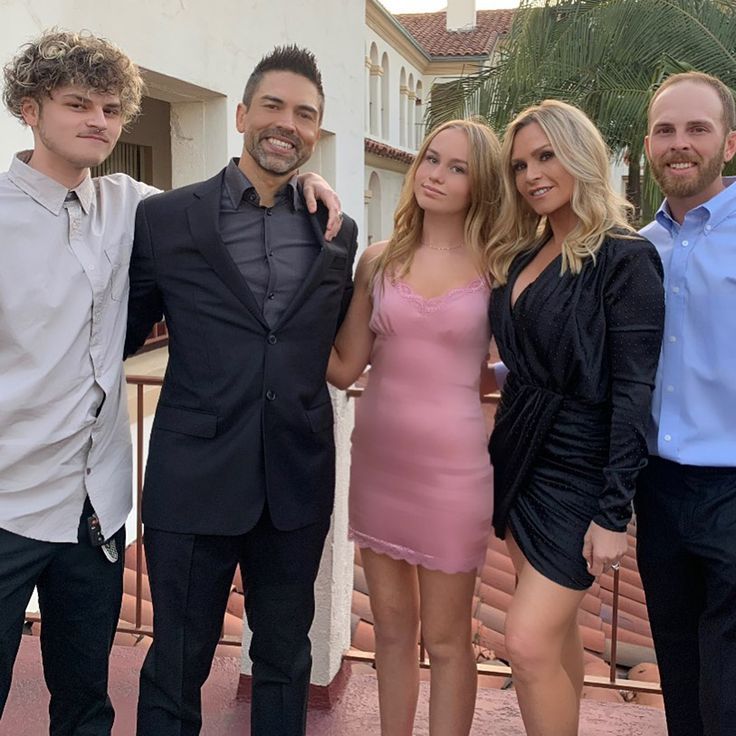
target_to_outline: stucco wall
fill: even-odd
[[[172,176],[174,187],[215,173],[230,156],[240,153],[241,140],[234,126],[234,112],[248,74],[262,54],[278,43],[296,43],[314,50],[321,68],[326,94],[324,129],[335,134],[334,172],[326,172],[339,190],[344,208],[362,225],[363,208],[362,185],[363,147],[364,3],[330,0],[295,3],[284,0],[217,0],[161,0],[155,3],[139,0],[106,4],[84,0],[6,0],[2,4],[0,31],[0,58],[4,64],[24,41],[37,35],[42,29],[56,25],[71,29],[87,29],[107,37],[122,47],[142,68],[154,73],[157,86],[168,87],[163,98],[176,102],[184,113],[188,95],[206,102],[183,115],[184,139],[204,135],[205,141],[194,140],[198,149],[178,167],[175,149]],[[0,114],[0,167],[6,168],[13,151],[32,146],[30,134],[3,110]]]

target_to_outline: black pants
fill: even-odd
[[[640,477],[635,504],[637,515],[637,553],[661,677],[669,736],[732,736],[736,731],[736,469],[684,466],[654,457]]]
[[[215,536],[172,533],[146,527],[144,539],[154,612],[154,639],[141,671],[137,736],[196,736],[202,724],[200,691],[210,671],[236,566],[240,564],[244,582],[247,622],[253,633],[250,651],[253,668],[251,736],[303,736],[306,728],[306,707],[311,667],[311,647],[308,634],[314,615],[314,584],[330,519],[291,532],[274,529],[266,510],[256,526],[246,534],[235,536]]]
[[[77,543],[56,543],[37,541],[0,529],[0,718],[4,709],[10,687],[13,667],[20,643],[26,610],[33,588],[37,586],[42,620],[41,645],[44,675],[50,694],[50,733],[54,736],[110,736],[114,713],[107,691],[109,654],[114,637],[121,606],[125,533],[124,527],[115,535],[120,557],[116,563],[109,562],[100,548],[91,547],[85,518],[93,511],[87,501],[80,523]]]

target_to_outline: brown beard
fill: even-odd
[[[720,152],[706,160],[694,155],[670,155],[657,160],[650,159],[650,165],[653,175],[664,195],[668,197],[685,198],[691,197],[705,190],[715,180],[721,176],[724,163],[725,138]],[[698,167],[697,175],[694,179],[686,180],[669,175],[668,163],[684,161],[696,163]]]

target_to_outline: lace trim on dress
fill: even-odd
[[[453,574],[462,572],[479,571],[482,567],[485,557],[485,549],[481,560],[465,560],[462,564],[450,567],[442,564],[433,556],[418,552],[412,549],[381,540],[357,531],[349,526],[348,531],[348,539],[353,541],[361,548],[367,548],[376,553],[387,555],[393,559],[407,562],[413,565],[419,565],[427,569]]]
[[[464,294],[476,292],[487,286],[485,279],[479,277],[474,279],[464,286],[454,288],[444,294],[434,297],[426,298],[416,293],[409,284],[401,280],[396,279],[390,281],[400,295],[407,300],[415,304],[421,312],[426,313],[436,312],[449,302]]]

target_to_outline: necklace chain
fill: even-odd
[[[460,243],[455,245],[445,246],[440,246],[434,245],[427,243],[422,243],[420,247],[425,247],[432,250],[439,251],[451,251],[456,250],[463,247],[464,243]]]

